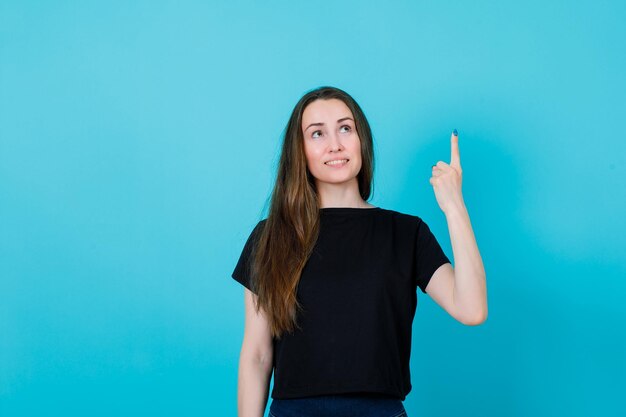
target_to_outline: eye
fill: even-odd
[[[321,131],[319,130],[315,130],[317,131],[312,132],[312,135],[310,135],[314,138],[318,137],[314,135],[319,132],[321,133]]]
[[[348,130],[349,131],[353,130],[352,129],[351,126],[347,125],[343,125],[342,128],[346,127]]]

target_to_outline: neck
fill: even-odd
[[[363,200],[359,193],[357,180],[354,178],[347,183],[335,184],[331,183],[319,182],[317,184],[318,197],[320,202],[320,208],[333,207],[346,207],[363,208],[372,207],[374,206]]]

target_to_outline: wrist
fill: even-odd
[[[462,199],[460,200],[448,205],[445,210],[443,210],[446,217],[451,216],[456,216],[461,215],[467,213],[467,209],[465,205],[463,200]]]

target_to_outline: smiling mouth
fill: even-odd
[[[337,160],[325,162],[326,165],[331,165],[329,166],[338,165],[342,165],[348,162],[350,160],[348,159],[343,159],[341,160]]]

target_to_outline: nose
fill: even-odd
[[[333,152],[337,152],[341,150],[342,146],[338,136],[335,132],[330,137],[330,143],[329,141],[330,151]]]

